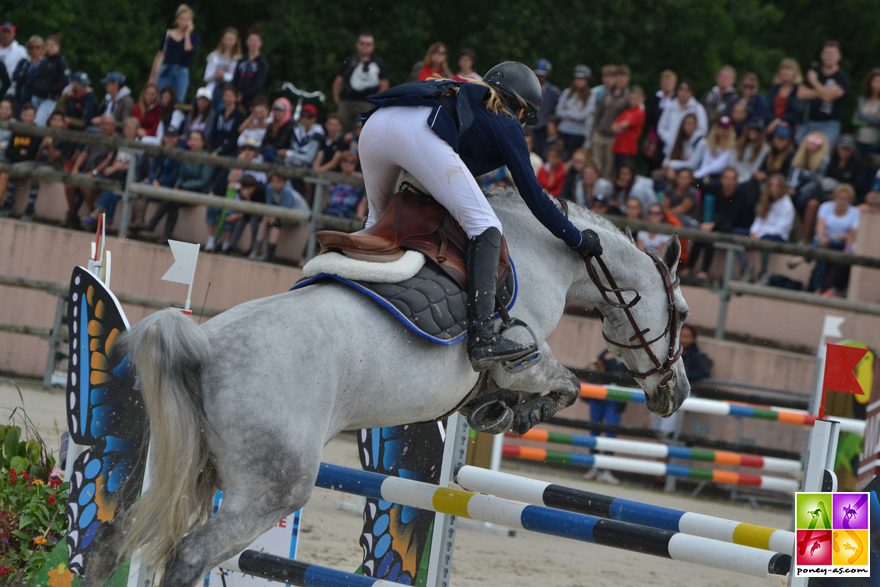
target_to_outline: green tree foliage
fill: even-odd
[[[627,63],[633,70],[634,82],[655,89],[659,72],[667,67],[695,80],[700,92],[712,86],[717,68],[728,62],[742,72],[757,71],[767,89],[781,57],[794,56],[805,70],[817,57],[823,40],[833,37],[843,43],[843,68],[852,75],[856,88],[869,69],[879,64],[875,49],[880,41],[880,29],[864,24],[880,20],[880,4],[875,0],[844,0],[828,3],[800,0],[575,0],[556,2],[525,0],[424,2],[408,0],[351,0],[319,1],[193,0],[197,29],[202,35],[202,45],[191,72],[191,95],[202,76],[206,55],[215,47],[224,27],[236,25],[243,34],[256,22],[264,28],[264,49],[271,66],[267,93],[273,94],[285,79],[305,89],[328,89],[341,61],[354,52],[355,35],[360,31],[374,32],[379,53],[389,66],[392,84],[403,82],[413,63],[423,58],[427,45],[439,39],[448,44],[452,69],[457,50],[465,46],[477,51],[479,72],[500,61],[514,59],[530,63],[543,56],[554,62],[553,82],[565,86],[568,72],[578,63],[590,64],[598,80],[598,70],[604,63]],[[63,51],[74,69],[85,69],[94,80],[113,68],[127,74],[136,94],[146,80],[163,31],[171,25],[178,2],[165,0],[115,0],[108,2],[30,0],[4,12],[4,18],[17,23],[20,43],[32,34],[64,33]]]

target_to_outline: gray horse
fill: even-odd
[[[284,516],[304,506],[310,498],[325,444],[341,431],[436,420],[462,407],[481,379],[472,370],[463,345],[440,346],[415,335],[372,300],[343,285],[330,282],[239,305],[199,327],[175,309],[159,312],[141,321],[120,338],[113,351],[131,353],[147,408],[150,432],[149,487],[133,507],[99,528],[84,585],[100,587],[120,562],[140,548],[141,560],[155,570],[162,569],[162,586],[192,587],[212,568],[235,555]],[[657,372],[640,380],[650,410],[668,417],[690,393],[682,362],[670,362],[669,349],[689,311],[679,289],[666,288],[662,275],[675,276],[681,250],[677,236],[670,239],[658,263],[636,248],[631,238],[594,213],[572,206],[569,215],[580,229],[592,228],[600,235],[605,260],[618,286],[636,289],[642,299],[628,310],[639,327],[650,329],[650,350],[612,346],[608,349],[633,372],[651,373],[659,356],[670,368],[663,385]],[[604,316],[603,334],[611,341],[633,341],[633,323],[623,310],[607,301],[588,275],[583,258],[566,247],[541,226],[514,191],[489,197],[502,224],[518,274],[519,295],[511,313],[530,325],[541,342],[556,328],[568,297],[592,303]],[[517,391],[526,401],[526,413],[544,418],[576,401],[579,380],[554,358],[546,342],[542,342],[543,356],[532,368],[513,374],[497,365],[489,374],[490,384],[481,389]],[[213,494],[220,488],[225,495],[221,509],[209,519]],[[635,293],[624,293],[630,303]]]

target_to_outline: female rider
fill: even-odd
[[[497,363],[514,360],[528,354],[532,349],[499,336],[494,329],[495,294],[502,226],[473,177],[506,165],[530,210],[552,233],[576,251],[596,255],[601,254],[598,236],[590,230],[581,233],[561,212],[541,188],[532,169],[522,125],[535,123],[542,98],[541,86],[532,70],[518,62],[505,62],[491,69],[482,83],[433,80],[405,84],[368,98],[377,108],[364,115],[365,123],[358,143],[369,207],[367,227],[372,226],[384,212],[393,194],[401,167],[410,172],[459,223],[469,238],[467,261],[468,293],[468,353],[474,371],[485,371]]]

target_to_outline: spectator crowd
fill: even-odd
[[[840,67],[841,46],[828,40],[805,71],[795,59],[785,58],[763,92],[759,75],[725,66],[718,71],[715,85],[700,93],[690,79],[671,69],[660,73],[656,91],[631,84],[631,70],[625,65],[603,65],[596,81],[589,65],[576,65],[567,88],[561,89],[549,82],[553,72],[550,60],[541,58],[533,67],[544,92],[537,125],[524,130],[538,181],[551,196],[566,199],[599,213],[786,242],[792,240],[838,250],[852,250],[860,214],[880,212],[880,174],[875,174],[875,159],[880,153],[880,69],[872,70],[860,89]],[[88,72],[73,70],[62,52],[62,35],[31,36],[21,45],[13,22],[0,25],[0,119],[102,134],[221,156],[359,175],[357,147],[361,114],[371,107],[366,97],[389,88],[389,73],[369,32],[357,36],[354,54],[342,62],[332,83],[333,111],[325,114],[313,104],[293,106],[286,96],[271,97],[265,85],[271,62],[261,51],[263,42],[261,27],[252,26],[243,38],[235,27],[225,29],[207,58],[204,77],[193,84],[189,74],[202,39],[192,8],[180,4],[171,27],[158,39],[149,78],[134,84],[118,71],[101,72],[96,88]],[[110,147],[89,147],[0,130],[0,162],[26,167],[46,166],[73,174],[122,180],[133,166],[138,182],[310,211],[310,185],[248,170],[218,168],[161,157],[134,157]],[[206,216],[206,249],[270,261],[287,223],[211,209]],[[475,51],[463,47],[451,62],[447,45],[436,41],[410,69],[408,81],[439,77],[480,81]],[[113,217],[119,195],[67,186],[67,227],[92,227],[101,212]],[[366,205],[363,189],[341,183],[330,187],[322,212],[343,218],[365,219]],[[134,232],[151,233],[164,217],[164,240],[172,236],[180,205],[164,201],[148,220],[145,201],[134,204],[132,220]],[[809,288],[837,296],[846,283],[845,269],[817,265]],[[692,243],[682,273],[706,278],[714,256],[711,244]],[[17,180],[0,173],[0,217],[10,214]],[[643,250],[662,252],[666,236],[642,231],[635,240]],[[513,184],[504,168],[477,178],[485,189]],[[770,280],[766,256],[756,274],[744,256],[741,260],[743,279]],[[32,181],[24,219],[32,218],[39,185]],[[852,134],[842,134],[846,105],[853,105]],[[251,232],[251,250],[239,251],[239,240],[247,227]]]

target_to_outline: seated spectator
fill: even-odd
[[[169,157],[156,155],[151,160],[147,179],[141,183],[154,186],[171,189],[175,187],[180,169],[180,161]],[[145,214],[148,202],[146,198],[140,198],[133,203],[131,223],[129,230],[134,234],[144,231],[151,231],[155,229],[155,224],[151,226],[144,224]],[[167,148],[177,148],[179,136],[176,129],[171,128],[162,136],[161,145]]]
[[[407,78],[406,82],[419,81],[423,81],[434,78],[440,77],[448,79],[454,77],[447,63],[447,50],[445,44],[441,42],[434,42],[428,49],[424,59],[415,63],[412,68]]]
[[[541,166],[544,164],[544,160],[534,151],[535,137],[534,132],[528,127],[524,127],[524,134],[527,146],[529,150],[530,162],[534,172],[536,175]],[[511,177],[509,181],[513,181]]]
[[[232,226],[231,234],[222,245],[221,253],[231,255],[238,253],[238,244],[246,226],[250,226],[252,250],[257,241],[258,233],[262,217],[248,214],[227,211],[225,221],[226,227]],[[252,175],[246,175],[241,177],[235,198],[239,200],[261,203],[265,203],[265,186],[258,182]],[[221,228],[225,235],[230,235],[229,231]]]
[[[97,116],[91,120],[91,125],[100,127],[101,122],[100,118],[105,114],[111,114],[114,119],[117,131],[121,131],[123,123],[132,113],[134,105],[130,89],[125,85],[126,79],[124,75],[117,71],[113,71],[99,82],[105,85],[106,94],[102,102],[98,104]]]
[[[212,100],[210,92],[207,88],[199,88],[191,104],[190,111],[186,116],[183,126],[181,134],[187,136],[193,131],[200,131],[204,132],[209,143],[211,143],[215,120],[215,115],[213,111]]]
[[[645,114],[644,103],[645,97],[644,92],[640,86],[633,86],[627,95],[628,107],[612,124],[611,130],[617,134],[612,147],[615,169],[627,163],[633,164],[638,151],[638,143],[645,121]]]
[[[115,215],[115,210],[120,196],[106,189],[97,201],[96,206],[92,213],[82,219],[82,223],[88,230],[95,227],[101,214],[106,212],[106,221],[111,224]],[[129,151],[120,149],[116,151],[113,162],[103,170],[102,174],[105,178],[122,182],[126,181],[128,169],[132,165],[137,165],[137,156],[133,157]],[[132,115],[125,123],[123,127],[123,138],[133,141],[138,140],[139,120]]]
[[[269,68],[268,60],[260,53],[263,41],[262,36],[262,28],[258,25],[254,25],[249,30],[246,40],[247,54],[239,58],[235,66],[232,83],[239,93],[241,102],[244,108],[250,108],[252,100],[263,92]]]
[[[37,159],[40,164],[59,172],[63,172],[68,165],[72,166],[72,158],[76,155],[77,147],[74,143],[63,141],[56,141],[51,137],[44,137],[41,142]],[[31,178],[31,186],[27,208],[20,219],[26,221],[31,220],[34,215],[34,208],[39,182]],[[68,130],[68,125],[65,117],[62,112],[55,111],[50,115],[49,122],[51,128],[59,130]]]
[[[288,149],[278,152],[278,159],[288,165],[311,168],[324,141],[324,131],[321,125],[317,123],[317,108],[311,104],[306,104],[301,111],[300,123],[294,128]]]
[[[367,213],[367,200],[364,196],[363,188],[341,183],[330,185],[329,194],[323,213],[332,216],[366,221]],[[343,175],[354,177],[361,175],[356,172],[358,162],[358,158],[356,154],[344,151],[341,155],[341,171]]]
[[[261,153],[265,161],[270,162],[275,162],[278,152],[285,150],[289,147],[291,140],[294,124],[292,118],[292,108],[290,102],[285,98],[277,98],[273,104],[272,109],[271,125],[266,129],[261,146]]]
[[[803,83],[803,78],[799,64],[795,59],[785,58],[780,63],[767,98],[768,105],[765,113],[766,131],[768,135],[772,135],[779,126],[783,125],[793,129],[803,120],[804,104],[797,96],[797,91],[799,84]]]
[[[845,134],[840,136],[830,159],[829,165],[826,169],[825,176],[828,180],[833,180],[839,183],[846,183],[852,185],[856,193],[855,203],[860,205],[870,188],[868,171],[859,154],[856,141],[852,135]],[[825,181],[825,189],[827,190],[830,182]]]
[[[63,113],[66,118],[66,123],[71,130],[84,130],[97,115],[98,104],[90,85],[90,80],[87,74],[81,70],[71,75],[71,84],[64,90],[55,110]]]
[[[265,185],[268,175],[264,172],[252,170],[244,170],[240,168],[226,169],[220,168],[212,181],[211,193],[220,196],[233,197],[242,178],[246,176],[253,176],[258,183]],[[259,150],[259,143],[254,139],[247,139],[239,148],[237,159],[243,162],[260,163],[264,162]],[[208,240],[205,248],[207,252],[212,252],[214,242],[211,237],[216,232],[216,228],[221,211],[219,208],[209,207],[206,213],[206,222],[208,226]]]
[[[70,74],[70,67],[65,57],[60,53],[61,47],[61,36],[53,35],[48,37],[45,43],[45,54],[37,65],[38,72],[33,80],[31,101],[37,109],[35,121],[36,126],[45,126],[50,115],[54,110],[63,91],[69,82]]]
[[[578,205],[596,211],[595,206],[598,198],[602,197],[605,207],[613,192],[613,185],[607,180],[599,176],[598,164],[590,158],[584,165],[583,170],[574,185],[570,199]]]
[[[770,150],[765,141],[765,136],[763,130],[763,119],[753,118],[747,122],[744,132],[738,140],[733,151],[730,161],[730,165],[737,170],[739,183],[745,183],[752,179],[754,173],[760,169]]]
[[[637,246],[640,250],[651,253],[659,257],[661,254],[669,238],[668,234],[653,233],[646,231],[638,231],[636,239]],[[660,204],[654,204],[649,207],[646,219],[649,222],[660,224],[666,223],[663,209]]]
[[[663,111],[658,121],[657,128],[657,134],[664,144],[664,156],[668,156],[676,141],[682,121],[689,113],[694,116],[697,124],[695,132],[697,136],[704,137],[709,131],[706,111],[703,107],[694,97],[694,86],[692,81],[685,79],[679,84],[676,94],[676,99],[671,101]]]
[[[803,219],[803,240],[805,244],[811,242],[814,232],[816,213],[820,204],[824,199],[824,193],[821,183],[828,165],[829,146],[826,136],[817,130],[805,136],[793,159],[788,180],[789,193],[792,197],[796,209]]]
[[[609,205],[610,203],[610,197],[607,197],[600,193],[598,193],[594,196],[591,211],[599,215],[605,215],[622,216],[623,214],[618,207]]]
[[[747,200],[737,182],[737,172],[731,166],[721,172],[720,183],[707,185],[707,193],[714,195],[714,205],[709,218],[699,227],[704,232],[738,233],[747,234],[750,224],[741,227],[742,209],[748,206]],[[708,279],[708,273],[714,257],[714,246],[709,242],[695,241],[688,255],[687,267],[682,270],[682,275],[689,275],[696,266],[701,252],[703,253],[701,268],[696,277],[703,279]],[[751,273],[751,266],[744,253],[737,253],[741,267],[741,272],[744,277]]]
[[[3,98],[0,102],[0,121],[6,122],[10,121],[14,121],[13,114],[14,111],[12,98]],[[13,134],[12,131],[0,128],[0,162],[5,163],[5,151]]]
[[[706,183],[714,180],[725,169],[729,166],[732,150],[736,143],[736,136],[732,128],[732,120],[726,116],[722,116],[715,124],[709,134],[700,164],[694,174],[699,181]]]
[[[719,71],[716,77],[716,85],[703,96],[701,102],[707,114],[708,119],[707,121],[708,127],[713,126],[721,116],[731,116],[733,106],[740,98],[735,89],[736,77],[736,71],[731,65],[725,65]]]
[[[776,173],[769,177],[757,205],[756,216],[749,230],[749,238],[769,240],[780,242],[787,242],[793,227],[795,216],[795,209],[787,190],[785,178],[782,174]],[[768,268],[770,253],[762,251],[758,283],[765,285],[769,283],[770,279]]]
[[[222,96],[224,108],[217,112],[213,133],[214,154],[225,156],[235,156],[237,148],[238,130],[246,117],[245,113],[241,110],[239,103],[240,94],[234,86],[228,85],[223,89]]]
[[[177,90],[172,86],[166,86],[161,89],[159,98],[160,104],[160,119],[156,135],[158,141],[169,128],[176,128],[180,133],[185,121],[185,113],[177,108],[178,102]]]
[[[588,150],[581,148],[574,151],[566,165],[566,179],[560,197],[570,201],[574,201],[573,194],[576,184],[582,180],[582,173],[587,163],[590,159],[590,154]]]
[[[661,167],[668,182],[673,182],[678,171],[684,168],[690,169],[693,174],[700,165],[706,148],[706,138],[697,132],[697,120],[695,115],[689,113],[682,120],[678,134],[672,147],[663,161]]]
[[[779,173],[785,177],[789,176],[791,164],[795,154],[792,129],[785,125],[777,125],[771,136],[768,152],[758,171],[755,171],[752,176],[753,180],[761,185],[767,178],[770,174]]]
[[[5,152],[5,160],[18,169],[31,169],[35,167],[40,145],[39,137],[23,134],[13,133],[7,145]],[[18,181],[18,177],[12,177],[7,173],[0,173],[0,194],[5,195],[4,200],[0,205],[0,217],[7,217],[14,206],[14,196]],[[33,125],[36,114],[36,108],[29,102],[23,105],[21,109],[21,122],[26,125]],[[30,183],[31,189],[30,198],[35,200],[39,184],[35,180]]]
[[[592,71],[585,65],[578,65],[574,69],[571,87],[563,90],[556,105],[555,114],[559,121],[558,132],[565,150],[564,159],[569,160],[573,152],[584,144],[586,137],[586,121],[594,113],[588,107],[591,90],[589,83]]]
[[[74,162],[70,173],[75,176],[80,175],[90,178],[100,177],[105,169],[111,164],[116,151],[116,147],[89,145],[82,149]],[[80,228],[80,223],[78,211],[85,201],[89,212],[94,210],[96,199],[94,191],[89,188],[77,188],[71,185],[65,185],[65,194],[68,205],[67,215],[62,226],[70,228]],[[99,119],[99,127],[101,135],[108,137],[116,137],[116,118],[112,112],[105,112]]]
[[[748,119],[748,107],[744,101],[740,101],[735,103],[731,110],[731,115],[730,117],[733,124],[733,129],[735,134],[735,138],[738,138],[743,132]]]
[[[641,221],[644,220],[644,208],[641,201],[638,198],[632,197],[626,200],[624,217],[628,219]]]
[[[251,104],[249,116],[245,119],[239,127],[239,136],[236,143],[241,146],[245,140],[254,141],[259,145],[261,145],[266,134],[266,130],[271,123],[267,99],[262,94],[254,98]]]
[[[232,82],[237,61],[242,55],[239,30],[234,27],[228,27],[224,30],[220,41],[215,49],[208,55],[204,78],[213,110],[219,110],[223,107],[222,92],[224,87]]]
[[[760,93],[760,80],[756,73],[750,72],[745,75],[741,84],[741,90],[742,94],[741,101],[745,103],[747,108],[747,121],[756,120],[760,120],[763,128],[763,123],[768,109],[766,97]]]
[[[326,133],[323,143],[314,161],[313,168],[318,171],[334,171],[339,170],[341,165],[342,155],[348,151],[348,146],[345,142],[340,119],[336,114],[329,114],[324,125]],[[359,164],[356,156],[354,160],[356,166]]]
[[[855,198],[855,190],[848,184],[840,184],[834,189],[831,201],[823,203],[818,210],[815,235],[813,246],[852,253],[859,221],[859,210],[852,205]],[[817,261],[811,277],[809,291],[818,291],[829,297],[838,297],[847,286],[849,274],[849,266],[832,264],[822,261]]]
[[[39,72],[39,65],[43,57],[45,44],[43,38],[37,35],[33,35],[28,41],[26,45],[28,57],[25,59],[20,60],[11,74],[11,79],[14,89],[15,101],[14,103],[19,110],[19,117],[21,106],[25,103],[30,102],[33,95],[33,84]]]
[[[880,68],[874,68],[867,77],[864,84],[863,95],[859,97],[857,106],[853,116],[852,122],[856,129],[855,137],[860,155],[864,159],[871,155],[880,153]]]
[[[561,144],[556,144],[548,153],[547,161],[539,170],[537,176],[538,183],[551,195],[555,197],[560,197],[566,180],[566,173],[563,156],[564,152],[563,148]]]
[[[867,214],[874,215],[880,214],[880,192],[873,190],[866,195],[864,203],[857,207],[861,215]]]
[[[189,85],[189,70],[193,58],[198,50],[200,42],[200,34],[194,31],[194,11],[185,4],[181,4],[176,11],[175,19],[176,27],[166,31],[159,43],[159,48],[152,65],[149,81],[155,83],[162,88],[170,86],[175,89],[175,97],[181,101],[185,100]]]
[[[553,116],[549,116],[546,129],[546,139],[544,143],[543,152],[540,154],[545,162],[547,160],[549,152],[554,146],[558,144],[562,147],[564,153],[564,145],[561,137],[558,132],[558,128],[559,120]]]
[[[271,174],[269,183],[266,188],[266,204],[273,205],[305,212],[311,212],[308,204],[301,194],[295,190],[286,179],[276,174]],[[263,219],[260,233],[266,235],[267,242],[266,253],[259,260],[269,262],[274,260],[277,244],[283,229],[293,228],[295,223],[266,215]],[[262,247],[258,240],[251,255],[258,255]]]
[[[132,111],[132,116],[136,118],[139,122],[138,135],[140,138],[149,137],[156,137],[158,129],[162,116],[162,110],[159,100],[159,88],[154,84],[147,84],[142,90],[139,98]]]
[[[663,198],[662,208],[666,212],[673,215],[682,221],[683,225],[689,228],[699,228],[700,218],[698,214],[697,197],[693,173],[691,169],[685,167],[678,170],[675,176],[675,182],[667,185]]]
[[[657,196],[653,189],[653,183],[649,178],[637,175],[632,165],[622,165],[617,171],[616,181],[613,185],[613,192],[609,204],[610,208],[615,208],[622,215],[627,200],[631,197],[637,197],[642,203],[643,209],[646,213],[652,204],[658,203]]]
[[[475,67],[476,55],[473,49],[467,48],[463,48],[459,53],[457,60],[459,71],[452,79],[459,81],[468,81],[466,80],[482,81],[483,77],[475,71]]]

